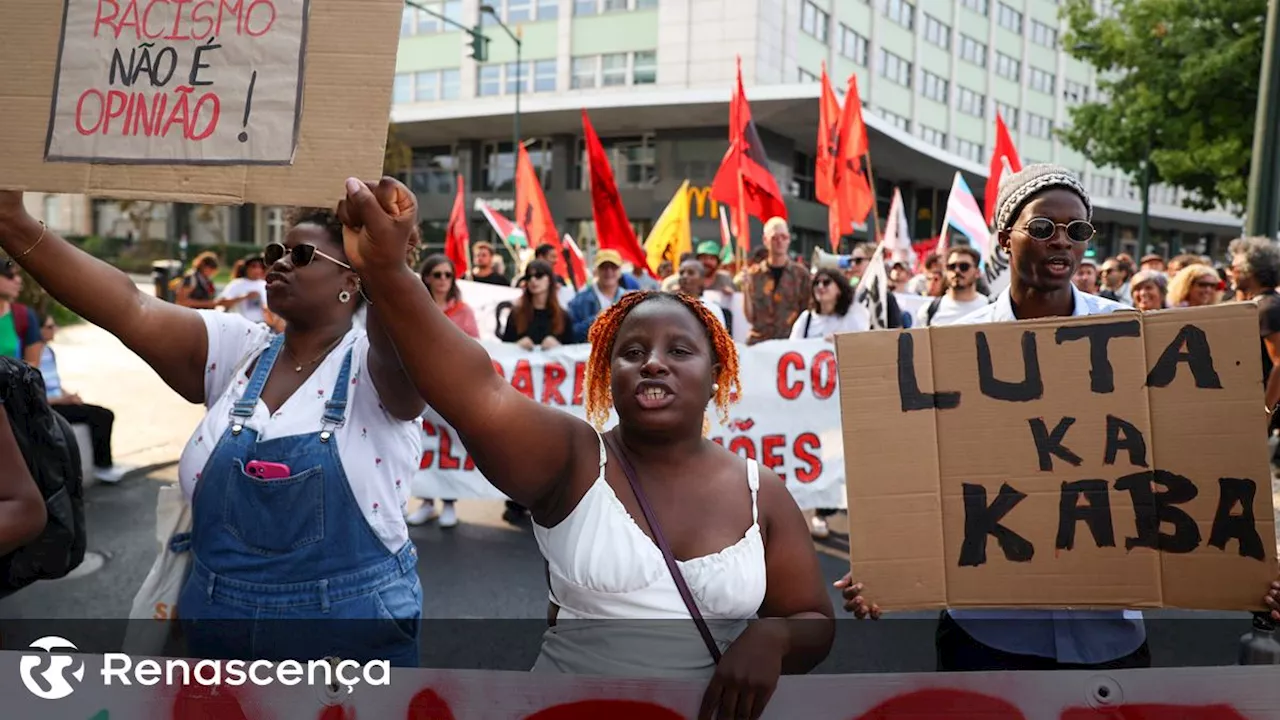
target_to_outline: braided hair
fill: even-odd
[[[737,348],[726,328],[699,299],[687,295],[654,291],[625,293],[618,301],[600,313],[589,330],[588,338],[591,348],[585,374],[585,408],[587,420],[600,430],[607,421],[613,404],[611,389],[611,356],[618,329],[632,310],[644,302],[658,300],[678,303],[688,309],[706,330],[709,342],[720,369],[715,381],[718,385],[714,399],[722,424],[728,424],[729,407],[741,394]]]
[[[1064,189],[1077,195],[1085,205],[1087,221],[1092,219],[1093,207],[1088,193],[1074,173],[1065,167],[1052,164],[1034,164],[1025,167],[1020,171],[1004,177],[1000,182],[994,217],[996,232],[1009,230],[1023,208],[1036,196],[1050,189]]]

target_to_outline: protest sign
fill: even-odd
[[[1235,610],[1258,609],[1277,564],[1255,304],[1243,303],[1202,308],[842,335],[838,337],[852,570],[882,607],[899,609],[949,606],[1158,607]]]
[[[739,346],[740,376],[744,393],[731,408],[729,425],[722,425],[713,406],[709,404],[710,438],[738,454],[755,460],[778,473],[802,509],[844,507],[844,466],[836,391],[837,383],[834,345],[822,340],[801,341],[770,341],[749,347]],[[569,345],[549,351],[525,351],[511,344],[485,342],[496,371],[531,398],[585,420],[584,399],[585,371],[590,345]],[[453,499],[505,497],[478,472],[454,430],[429,407],[422,419],[424,455],[410,489],[415,496]],[[612,417],[607,428],[617,423]]]
[[[181,0],[68,0],[33,3],[22,0],[0,0],[6,21],[0,25],[0,65],[23,70],[0,75],[0,152],[7,160],[0,188],[164,201],[330,205],[344,196],[343,180],[347,177],[380,178],[402,5],[394,0]]]

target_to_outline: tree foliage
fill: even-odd
[[[1266,0],[1112,0],[1113,13],[1103,16],[1095,11],[1091,0],[1067,0],[1062,11],[1069,27],[1062,43],[1069,54],[1099,69],[1098,97],[1070,109],[1071,126],[1060,132],[1063,141],[1100,166],[1113,166],[1139,179],[1150,146],[1151,182],[1182,187],[1192,196],[1184,204],[1201,210],[1246,202],[1265,31]]]

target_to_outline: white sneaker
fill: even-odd
[[[406,517],[406,523],[412,526],[419,526],[427,523],[439,517],[439,513],[435,506],[434,501],[429,503],[425,503],[416,511]]]
[[[829,528],[825,519],[816,515],[810,520],[811,530],[811,536],[816,539],[826,539],[829,535]]]
[[[94,476],[96,480],[105,484],[115,484],[119,482],[130,472],[136,468],[128,466],[114,465],[108,468],[95,468]]]
[[[454,502],[446,500],[443,504],[443,510],[440,515],[439,524],[440,528],[450,528],[455,527],[458,523]]]

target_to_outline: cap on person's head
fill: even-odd
[[[620,254],[616,250],[608,249],[602,249],[596,253],[594,261],[594,267],[598,268],[605,264],[612,264],[620,268],[622,265],[622,259]]]
[[[995,228],[996,232],[1010,229],[1022,207],[1036,194],[1051,189],[1064,189],[1077,195],[1083,202],[1086,212],[1086,219],[1091,221],[1093,209],[1089,195],[1077,177],[1069,169],[1055,164],[1040,163],[1026,166],[1019,172],[1004,176],[1000,182],[996,205]]]
[[[1080,266],[1088,266],[1092,267],[1096,269],[1098,265],[1095,258],[1090,256],[1086,256],[1081,259]]]
[[[1164,258],[1160,255],[1155,253],[1151,253],[1142,257],[1139,264],[1145,264],[1149,262],[1164,262]]]
[[[709,240],[707,241],[703,241],[696,244],[696,255],[710,255],[719,258],[721,249],[719,244],[714,241]]]

